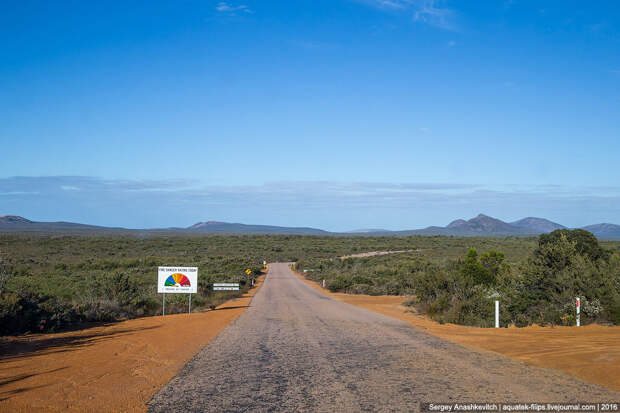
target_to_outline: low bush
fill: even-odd
[[[325,278],[329,290],[358,294],[381,294],[416,295],[412,304],[439,322],[491,327],[494,323],[494,300],[501,300],[500,325],[515,325],[520,327],[532,324],[551,325],[574,325],[576,320],[575,300],[578,296],[581,301],[581,322],[620,323],[620,254],[616,251],[604,249],[593,235],[583,230],[559,230],[539,237],[537,244],[524,259],[508,264],[504,252],[493,249],[478,254],[477,248],[469,248],[463,258],[431,261],[410,253],[361,258],[300,260],[295,266],[309,278],[319,282]]]
[[[29,291],[21,291],[17,293],[7,293],[0,295],[0,334],[48,331],[53,331],[64,325],[65,323],[73,321],[76,317],[74,309],[65,303],[60,302],[53,297],[45,296]]]

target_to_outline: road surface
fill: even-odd
[[[174,379],[157,393],[148,405],[151,412],[199,412],[263,411],[298,412],[419,411],[419,402],[503,402],[620,401],[620,394],[577,380],[555,370],[535,368],[494,353],[474,350],[439,339],[412,328],[402,321],[337,301],[306,284],[290,271],[286,263],[272,264],[263,285],[252,301],[249,309],[191,360]]]

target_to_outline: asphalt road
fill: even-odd
[[[402,321],[334,300],[309,286],[292,273],[285,263],[272,264],[261,290],[256,294],[249,309],[190,361],[175,378],[156,394],[149,404],[150,412],[199,412],[262,411],[297,412],[418,411],[420,402],[503,402],[620,401],[620,394],[575,379],[555,370],[536,368],[493,353],[469,349],[417,331]]]

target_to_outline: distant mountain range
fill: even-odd
[[[308,235],[327,235],[400,236],[423,235],[464,236],[533,236],[559,229],[568,228],[560,224],[541,218],[530,217],[509,223],[483,214],[468,220],[458,219],[444,227],[432,226],[422,229],[398,231],[392,231],[380,229],[364,229],[356,230],[345,233],[336,233],[308,227],[287,227],[264,225],[253,225],[213,221],[199,222],[186,228],[142,229],[138,230],[97,226],[66,222],[40,222],[32,221],[22,217],[11,215],[0,216],[0,233],[19,232],[66,233],[150,233],[235,234],[285,234]],[[582,228],[591,232],[600,239],[620,240],[620,225],[603,223],[587,226]]]
[[[7,215],[0,215],[0,232],[57,232],[61,233],[65,232],[96,231],[108,232],[131,231],[123,228],[108,227],[66,222],[42,222],[32,221],[19,216]]]
[[[291,234],[322,235],[331,234],[327,231],[313,228],[303,227],[288,227],[261,225],[250,225],[238,223],[231,223],[212,221],[200,222],[193,225],[186,229],[193,231],[199,231],[211,233],[248,233]]]
[[[346,233],[351,234],[362,234],[387,232],[391,232],[391,231],[384,229],[358,229],[356,230],[346,231]]]
[[[474,218],[467,220],[459,219],[452,222],[445,227],[430,226],[424,229],[407,231],[396,231],[409,235],[436,235],[459,236],[516,236],[537,235],[552,232],[553,230],[566,228],[567,227],[542,218],[529,217],[510,223],[482,214],[480,214]],[[620,237],[620,230],[617,235]]]

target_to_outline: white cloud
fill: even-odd
[[[369,6],[381,9],[402,10],[407,9],[413,3],[409,0],[354,0],[360,3],[363,3]]]
[[[414,14],[414,20],[418,22],[422,22],[438,28],[453,31],[457,31],[457,28],[453,20],[455,12],[451,9],[443,7],[440,7],[438,1],[434,0],[425,0]]]
[[[406,8],[406,4],[407,2],[400,1],[386,0],[377,0],[378,6],[381,7],[389,8],[394,9],[402,9]]]
[[[224,2],[219,2],[215,8],[218,12],[230,15],[234,15],[238,12],[247,13],[253,13],[249,7],[245,5],[234,5],[230,3]]]
[[[17,191],[11,191],[9,192],[0,192],[0,196],[15,196],[20,195],[18,196],[25,195],[36,195],[40,194],[37,192]]]
[[[468,217],[481,212],[502,217],[542,216],[569,225],[583,225],[606,221],[620,222],[617,206],[620,202],[620,187],[574,187],[558,185],[486,185],[455,183],[410,182],[406,183],[316,181],[282,181],[256,185],[211,185],[189,180],[144,181],[140,180],[109,180],[90,177],[20,177],[0,178],[0,194],[3,204],[0,214],[9,212],[37,220],[62,220],[131,227],[151,227],[189,225],[200,220],[218,219],[257,223],[306,225],[343,229],[368,226],[367,217],[371,215],[382,219],[377,224],[391,225],[395,229],[415,228],[433,224],[444,224],[455,218]],[[68,191],[62,187],[80,187],[79,191]]]
[[[456,21],[456,12],[452,9],[446,7],[442,7],[439,0],[357,0],[357,1],[379,9],[397,12],[408,12],[413,13],[413,20],[417,22],[427,24],[434,27],[446,30],[454,31],[458,31]]]

